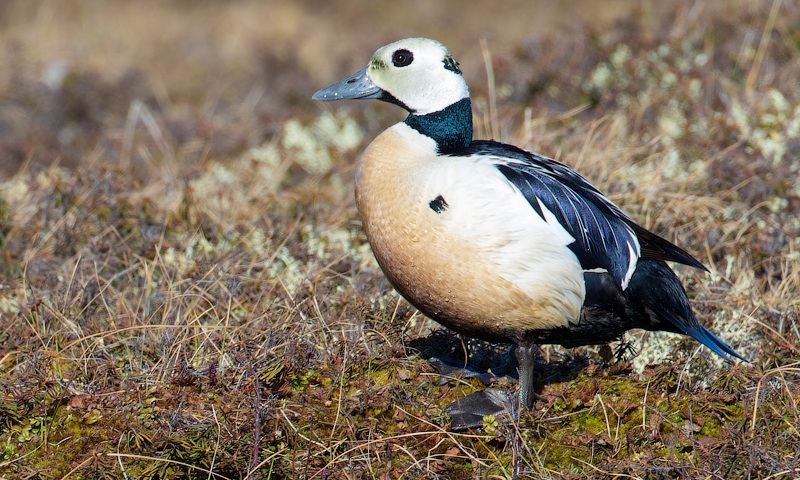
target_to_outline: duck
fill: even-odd
[[[549,157],[494,140],[474,140],[469,89],[456,60],[442,43],[428,38],[405,38],[378,49],[364,68],[314,93],[313,100],[377,99],[406,109],[408,117],[377,135],[357,161],[355,176],[356,204],[368,242],[385,277],[407,301],[426,316],[461,335],[490,342],[513,344],[519,377],[518,410],[534,408],[534,360],[538,344],[557,344],[568,348],[611,343],[631,329],[680,333],[696,340],[729,362],[745,359],[697,320],[683,286],[667,261],[709,271],[688,252],[638,224],[574,169]]]

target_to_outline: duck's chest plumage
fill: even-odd
[[[568,247],[574,240],[555,219],[538,216],[517,188],[490,162],[480,158],[436,155],[436,143],[402,123],[389,128],[371,143],[359,161],[356,174],[356,202],[369,242],[383,271],[399,292],[426,315],[454,330],[486,340],[521,342],[538,330],[565,326],[578,318],[584,298],[583,272],[580,263]]]

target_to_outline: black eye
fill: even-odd
[[[405,49],[401,49],[394,52],[392,56],[392,61],[394,66],[399,67],[403,67],[407,66],[412,63],[413,59],[413,53],[410,51]]]

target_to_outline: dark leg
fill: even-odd
[[[496,416],[499,421],[504,423],[515,418],[521,409],[532,409],[534,401],[539,397],[534,390],[533,374],[534,370],[535,346],[531,345],[519,345],[515,347],[514,354],[518,364],[519,382],[518,405],[513,405],[503,389],[489,388],[474,393],[445,407],[445,411],[451,418],[450,428],[454,430],[462,430],[468,428],[476,428],[482,426],[484,416],[491,414]],[[438,365],[443,362],[431,363],[444,374]]]
[[[518,363],[519,385],[519,406],[520,410],[525,409],[532,409],[535,396],[533,389],[534,349],[534,345],[517,345],[515,352],[515,356]]]

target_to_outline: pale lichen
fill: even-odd
[[[360,127],[352,118],[342,115],[335,115],[325,112],[310,125],[305,125],[294,119],[287,121],[284,127],[280,144],[287,150],[295,153],[295,162],[310,173],[321,174],[330,170],[332,163],[331,148],[339,153],[348,151],[358,145],[363,140],[363,133]]]
[[[300,286],[306,282],[307,276],[304,271],[304,264],[299,260],[293,256],[287,247],[283,246],[278,249],[275,255],[275,259],[269,267],[269,273],[272,278],[280,279],[282,286],[291,294],[296,293]]]
[[[729,113],[732,123],[738,131],[740,139],[746,142],[753,151],[759,153],[776,164],[782,160],[788,151],[790,141],[800,138],[800,106],[793,107],[783,93],[772,89],[751,104],[744,104],[739,101],[732,102]]]
[[[7,314],[16,314],[20,312],[20,301],[17,296],[12,294],[13,295],[4,295],[0,296],[0,312]]]

